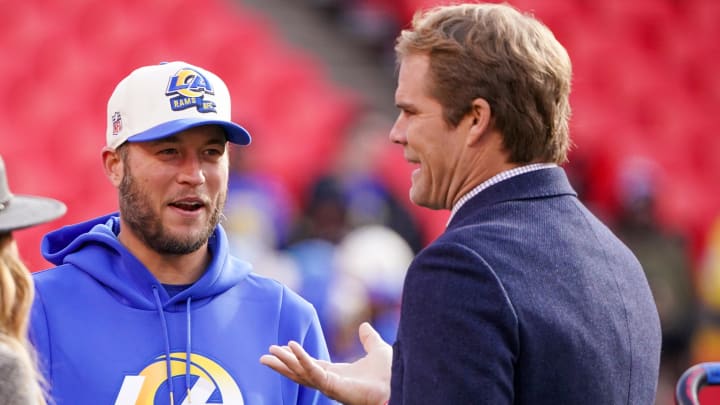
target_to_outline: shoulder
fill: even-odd
[[[279,306],[285,310],[299,311],[304,312],[314,311],[313,306],[306,300],[286,285],[272,278],[251,272],[246,276],[246,282],[259,296],[270,299],[277,302]]]
[[[17,351],[18,349],[13,348],[5,342],[0,341],[0,387],[3,381],[16,381],[27,376],[21,359]]]
[[[76,291],[86,284],[90,276],[71,265],[65,264],[60,266],[39,271],[32,273],[35,292],[35,302],[44,301],[49,301],[64,300],[68,298],[67,291]]]
[[[448,230],[425,248],[418,253],[413,261],[413,265],[441,265],[446,267],[454,264],[459,265],[471,263],[475,266],[478,262],[482,264],[490,270],[484,258],[484,250],[493,244],[491,236],[494,232],[486,226],[481,224],[474,224],[474,225],[456,228]]]
[[[67,282],[84,273],[79,271],[73,266],[69,264],[64,264],[59,266],[37,271],[32,274],[35,285],[59,282]]]
[[[17,365],[20,361],[16,351],[11,348],[6,342],[0,340],[0,367],[4,367],[7,365]]]
[[[12,348],[6,343],[0,341],[0,395],[3,404],[14,405],[28,404],[32,402],[31,397],[31,387],[34,383],[27,367],[21,359],[16,349]]]
[[[302,341],[307,331],[319,322],[317,311],[313,305],[287,286],[271,278],[253,273],[249,273],[244,283],[243,301],[252,302],[268,317],[267,322],[275,321],[279,328],[278,332],[281,337],[279,341],[296,340]]]
[[[433,291],[433,294],[446,294],[451,297],[460,297],[464,295],[475,296],[479,294],[490,294],[498,297],[505,301],[509,301],[503,282],[497,271],[487,259],[485,253],[479,248],[475,242],[451,237],[441,237],[420,252],[412,262],[408,271],[404,288],[405,292],[426,291]]]

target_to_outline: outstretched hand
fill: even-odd
[[[271,354],[264,355],[260,358],[260,362],[296,382],[318,390],[330,398],[337,400],[346,405],[382,405],[387,401],[390,395],[390,379],[392,356],[392,349],[368,323],[362,323],[359,328],[359,338],[366,353],[364,357],[353,363],[333,363],[313,358],[296,342],[292,341],[286,346],[272,345],[269,350]]]

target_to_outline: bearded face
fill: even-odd
[[[164,225],[159,213],[153,208],[149,197],[149,193],[140,186],[133,176],[128,165],[125,165],[123,180],[120,184],[120,211],[125,222],[132,232],[136,235],[148,246],[157,252],[163,254],[181,255],[191,253],[197,250],[207,242],[220,220],[228,191],[220,193],[215,200],[206,205],[210,214],[204,225],[195,231],[187,233],[181,233],[173,232]]]
[[[227,194],[227,189],[222,190],[213,201],[203,196],[203,207],[209,214],[205,223],[189,232],[180,232],[171,230],[164,224],[161,215],[153,205],[151,190],[145,188],[134,177],[129,164],[125,163],[123,168],[124,173],[123,178],[119,186],[120,200],[119,204],[122,217],[127,227],[142,241],[153,250],[161,254],[181,255],[192,253],[206,244],[220,220],[223,210]]]

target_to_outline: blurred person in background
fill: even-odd
[[[301,386],[258,364],[257,359],[270,344],[297,339],[313,356],[328,359],[328,352],[316,312],[309,303],[282,284],[251,272],[251,264],[230,255],[228,239],[220,221],[228,190],[229,164],[228,142],[247,146],[251,140],[247,131],[231,120],[230,94],[222,79],[205,69],[180,61],[137,68],[117,85],[108,102],[106,144],[102,152],[104,173],[118,190],[119,212],[67,226],[46,235],[41,246],[45,258],[58,267],[35,274],[36,294],[31,321],[31,337],[39,355],[53,401],[58,405],[108,404],[123,405],[146,403],[167,405],[197,403],[253,404],[258,403],[312,405],[332,402],[313,389]]]
[[[413,218],[392,193],[378,169],[379,163],[388,148],[386,134],[391,125],[383,116],[365,111],[342,136],[342,143],[332,165],[314,180],[307,191],[302,211],[294,227],[291,242],[286,250],[298,265],[300,284],[297,292],[316,306],[327,339],[331,358],[335,361],[355,360],[363,352],[356,338],[357,328],[361,321],[373,320],[386,340],[394,340],[397,326],[395,304],[399,301],[400,289],[396,282],[382,285],[392,274],[404,274],[408,263],[397,258],[407,256],[407,244],[412,244],[419,252],[421,235]]]
[[[13,235],[14,231],[51,221],[63,215],[66,211],[65,205],[61,202],[50,198],[26,195],[14,195],[9,188],[4,161],[0,156],[0,305],[0,383],[0,402],[6,405],[27,405],[31,404],[42,405],[46,404],[43,386],[43,380],[35,364],[35,352],[27,338],[29,315],[34,295],[33,282],[29,271],[21,260]]]
[[[347,203],[347,220],[351,229],[368,225],[383,225],[395,231],[406,240],[416,254],[423,247],[421,230],[411,214],[392,192],[388,183],[388,174],[382,171],[382,160],[386,158],[386,151],[392,146],[387,143],[387,133],[392,126],[392,122],[377,114],[365,112],[357,121],[344,137],[332,171],[327,175],[337,179],[345,194]]]
[[[683,373],[690,365],[690,345],[696,328],[698,317],[698,307],[691,277],[691,265],[685,238],[660,224],[657,219],[656,204],[658,189],[662,174],[658,165],[647,157],[632,156],[623,160],[620,164],[617,181],[619,209],[618,217],[614,225],[614,229],[620,239],[634,252],[645,272],[658,310],[662,333],[662,347],[658,391],[656,405],[673,404],[676,383]]]
[[[696,331],[691,342],[691,355],[690,363],[695,364],[709,362],[715,363],[720,361],[720,214],[710,223],[707,232],[706,241],[701,254],[697,279],[697,290],[699,299],[700,315]],[[720,390],[711,387],[702,391],[706,395],[710,394],[716,403],[720,403]]]
[[[347,199],[338,181],[331,177],[321,177],[312,184],[307,192],[301,213],[294,224],[289,244],[285,250],[296,265],[299,274],[298,293],[313,304],[318,313],[322,327],[329,345],[331,358],[335,358],[333,341],[337,328],[335,315],[329,304],[332,285],[337,272],[334,263],[337,244],[343,239],[349,230]],[[342,310],[346,313],[362,305],[358,303],[361,296],[355,293],[356,289],[348,290],[347,300]]]
[[[276,280],[298,293],[302,280],[297,266],[289,255],[283,249],[287,243],[294,214],[290,195],[282,183],[274,177],[255,169],[251,155],[245,153],[241,146],[232,144],[230,152],[230,172],[227,199],[223,213],[225,217],[223,224],[228,240],[231,254],[253,264],[253,272]]]
[[[332,176],[320,176],[310,185],[301,214],[294,224],[290,238],[290,246],[306,240],[318,239],[334,244],[338,244],[351,228],[348,215],[348,198],[340,181]]]
[[[406,160],[419,166],[413,173],[410,197],[415,204],[433,209],[452,210],[446,231],[413,259],[405,280],[398,337],[391,348],[367,323],[358,330],[367,355],[354,363],[330,363],[312,358],[296,342],[272,347],[260,362],[297,381],[315,387],[346,404],[453,404],[476,403],[501,404],[652,404],[655,400],[661,345],[660,322],[644,271],[630,250],[579,201],[562,167],[570,144],[568,131],[571,65],[567,52],[545,25],[505,4],[467,4],[437,8],[414,18],[412,28],[402,32],[396,46],[400,72],[394,101],[401,111],[390,133],[391,141],[403,147]]]
[[[407,269],[413,257],[413,251],[407,242],[397,232],[386,226],[376,224],[360,226],[354,229],[345,237],[337,247],[334,259],[334,266],[336,273],[333,284],[330,286],[332,313],[337,314],[335,322],[336,328],[331,345],[334,361],[353,361],[365,354],[357,340],[356,335],[359,325],[364,321],[370,321],[383,340],[391,342],[395,340],[399,321],[402,286]],[[349,310],[347,303],[349,296],[359,297],[352,301],[362,303],[353,311]]]

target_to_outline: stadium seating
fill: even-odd
[[[45,191],[68,202],[69,212],[62,222],[69,222],[115,208],[115,194],[100,171],[99,152],[103,143],[105,103],[116,81],[136,66],[181,58],[210,68],[225,78],[234,97],[235,118],[254,132],[253,159],[259,167],[282,179],[295,196],[328,164],[338,145],[338,138],[354,115],[356,103],[350,92],[330,83],[321,65],[303,52],[290,48],[274,29],[270,19],[243,8],[239,2],[213,0],[200,6],[187,0],[96,2],[88,0],[32,0],[24,2],[0,4],[0,48],[13,57],[0,58],[3,121],[0,148],[10,168],[12,187],[19,190]],[[720,194],[710,192],[720,177],[716,126],[720,99],[720,56],[719,33],[720,3],[713,0],[654,0],[589,2],[578,0],[517,0],[510,3],[543,19],[567,47],[574,65],[572,137],[576,143],[570,158],[587,160],[594,178],[590,178],[592,203],[613,212],[613,173],[624,158],[639,153],[655,159],[667,174],[659,210],[666,225],[681,228],[694,237],[697,251],[710,220],[720,211]],[[400,0],[391,4],[374,0],[355,0],[392,14],[399,27],[406,26],[415,9],[441,3],[433,0]],[[43,264],[35,250],[39,238],[34,233],[23,252],[36,267]],[[405,196],[403,170],[389,170],[388,175],[399,196]]]
[[[123,0],[104,2],[88,0],[30,0],[0,2],[0,92],[0,152],[7,164],[10,186],[16,194],[40,193],[63,200],[69,207],[65,218],[16,233],[21,253],[32,271],[48,266],[39,253],[40,237],[49,230],[118,209],[116,192],[102,173],[100,152],[104,144],[106,102],[117,81],[138,66],[181,59],[211,69],[226,81],[233,97],[233,114],[253,135],[253,146],[240,150],[254,169],[282,182],[296,206],[310,184],[331,164],[347,128],[360,109],[353,93],[331,82],[321,64],[304,52],[290,47],[268,17],[246,9],[240,1],[224,0]],[[574,67],[571,132],[574,143],[568,167],[581,167],[582,195],[603,219],[612,220],[618,208],[617,182],[623,164],[631,158],[652,159],[662,171],[659,183],[658,215],[663,225],[680,231],[690,239],[693,258],[699,260],[711,222],[720,217],[720,193],[715,191],[720,178],[720,136],[714,133],[720,123],[720,0],[504,0],[544,21],[568,50]],[[386,32],[391,25],[398,29],[407,26],[415,10],[447,2],[438,0],[305,0],[353,7],[362,24],[373,24],[367,19],[387,13],[377,25],[355,30],[361,41],[375,40],[377,49],[389,49],[397,32]],[[398,147],[389,144],[377,166],[388,186],[418,220],[428,241],[444,228],[448,212],[433,212],[411,205],[406,197],[412,168],[406,164]],[[703,403],[720,403],[720,390],[708,389],[702,393]]]
[[[351,118],[355,103],[351,93],[330,84],[319,63],[300,52],[290,49],[278,35],[267,18],[253,13],[235,2],[216,0],[199,3],[186,0],[173,0],[98,2],[87,0],[32,0],[16,4],[0,3],[0,47],[5,52],[0,61],[1,88],[6,95],[0,102],[2,111],[0,149],[9,168],[9,182],[16,193],[42,193],[66,201],[68,214],[53,224],[16,233],[22,254],[33,271],[48,265],[37,252],[42,233],[59,224],[74,222],[117,209],[116,193],[102,173],[100,152],[104,144],[106,102],[116,83],[136,67],[171,60],[184,60],[207,68],[217,73],[227,82],[233,97],[235,119],[247,126],[254,136],[254,143],[249,152],[258,166],[285,181],[291,190],[299,192],[331,158],[334,143]]]
[[[695,259],[702,247],[709,223],[720,211],[720,194],[710,192],[720,179],[719,146],[715,135],[720,107],[720,47],[717,40],[720,35],[720,3],[712,0],[690,0],[681,2],[668,0],[641,0],[637,1],[609,0],[590,2],[579,0],[510,0],[510,4],[525,12],[531,12],[547,24],[566,47],[572,59],[574,72],[571,133],[575,146],[569,158],[585,160],[592,177],[588,179],[590,205],[598,207],[610,220],[618,206],[613,185],[619,164],[634,155],[645,156],[658,162],[668,180],[661,183],[660,219],[665,226],[680,229],[690,237]],[[431,0],[401,0],[394,9],[398,26],[407,26],[414,10],[443,3]]]

